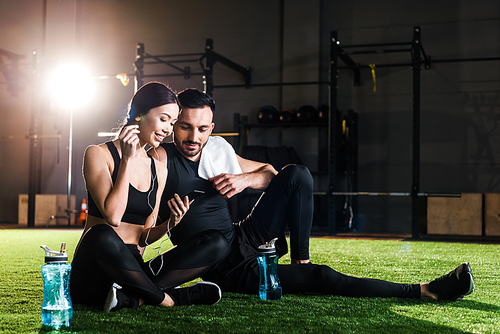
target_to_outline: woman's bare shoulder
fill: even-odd
[[[86,149],[84,154],[85,156],[89,155],[90,156],[109,156],[110,154],[110,152],[108,147],[105,142],[101,144],[93,145],[89,145]]]
[[[113,162],[113,158],[109,149],[105,143],[104,144],[92,145],[87,147],[84,153],[83,162],[84,171],[90,168],[94,169],[95,168],[99,169],[104,168],[108,168],[112,173],[112,166],[114,166]]]

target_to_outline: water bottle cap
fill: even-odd
[[[45,250],[45,263],[66,263],[68,262],[68,258],[65,247],[65,243],[63,242],[61,246],[61,248],[60,252],[54,251],[53,251],[48,247],[44,245],[39,246]]]
[[[275,238],[270,241],[258,247],[259,254],[260,253],[262,254],[267,253],[272,253],[276,252],[275,243],[278,239],[279,238]]]

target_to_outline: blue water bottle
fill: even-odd
[[[44,284],[44,294],[42,308],[42,323],[53,328],[58,329],[63,326],[70,327],[73,316],[73,308],[70,293],[70,288],[69,284],[71,269],[66,252],[64,241],[61,246],[60,252],[53,251],[45,245],[40,245],[45,251],[45,263],[41,268]]]
[[[259,295],[262,300],[280,300],[282,295],[282,290],[278,272],[278,255],[276,252],[275,244],[277,237],[269,242],[258,247],[259,255],[258,253],[257,258],[259,269]]]

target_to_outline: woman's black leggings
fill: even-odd
[[[274,177],[268,187],[262,195],[250,214],[246,219],[253,221],[268,231],[271,236],[279,238],[278,245],[286,254],[286,241],[284,233],[287,225],[290,233],[290,240],[291,258],[295,260],[305,260],[309,259],[309,240],[312,224],[314,206],[313,199],[313,179],[307,167],[299,165],[287,165]],[[251,221],[242,223],[253,223]]]
[[[156,305],[161,303],[164,298],[164,292],[179,285],[199,277],[224,256],[228,246],[227,241],[219,231],[213,230],[208,230],[194,236],[150,261],[144,262],[136,245],[126,245],[111,227],[105,224],[100,224],[89,229],[83,237],[72,262],[72,270],[70,282],[72,299],[75,303],[91,305],[102,305],[105,301],[108,292],[113,283],[119,284],[125,292],[134,297],[143,299],[146,304]]]

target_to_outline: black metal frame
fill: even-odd
[[[337,31],[332,31],[330,38],[330,74],[329,97],[329,112],[328,135],[329,139],[328,154],[328,166],[329,184],[327,196],[328,196],[328,233],[331,235],[336,234],[336,207],[335,198],[332,193],[336,190],[336,160],[335,149],[337,145],[337,128],[335,123],[338,117],[337,100],[337,86],[339,70],[338,67],[338,60],[341,54],[344,60],[349,66],[353,66],[355,85],[359,85],[359,71],[350,57],[344,55],[342,50],[339,46],[338,35]]]
[[[33,75],[32,82],[33,85],[32,90],[32,101],[30,129],[29,167],[28,207],[27,227],[35,227],[36,194],[40,192],[40,177],[41,171],[39,167],[40,163],[39,155],[40,147],[40,143],[38,140],[38,130],[39,126],[38,123],[40,111],[40,70],[38,65],[39,59],[37,52],[33,52],[32,59],[32,71]]]
[[[337,129],[335,125],[338,111],[337,106],[338,73],[340,68],[348,68],[352,70],[354,74],[354,86],[360,85],[360,69],[364,66],[358,65],[349,55],[362,54],[372,54],[410,52],[412,57],[413,85],[413,113],[412,148],[412,186],[411,190],[412,204],[412,238],[419,238],[420,233],[419,228],[419,203],[420,181],[420,76],[422,57],[424,60],[425,68],[430,68],[430,58],[425,53],[422,46],[421,39],[420,27],[415,26],[413,30],[413,38],[411,43],[395,43],[350,45],[341,47],[336,30],[331,33],[330,48],[330,86],[329,135],[330,139],[329,154],[329,234],[336,234],[335,192],[337,187],[336,182],[336,156],[334,150],[336,146],[336,133]],[[349,52],[345,50],[354,48],[368,48],[371,50],[353,51]],[[339,57],[348,67],[340,67],[338,63]],[[400,66],[400,64],[387,64],[382,67],[391,67]],[[389,47],[389,49],[372,49],[379,47]],[[409,48],[390,48],[393,47],[401,47],[408,46]]]
[[[412,140],[412,188],[411,192],[412,202],[412,238],[419,238],[420,234],[420,219],[419,210],[420,210],[418,194],[420,190],[420,86],[421,82],[420,78],[421,64],[421,57],[422,51],[420,27],[414,27],[412,44],[411,49],[413,81],[413,117]],[[425,58],[425,53],[423,55]]]
[[[144,78],[153,77],[184,76],[185,79],[189,79],[191,75],[199,75],[203,77],[204,91],[211,96],[213,96],[214,85],[213,78],[213,67],[218,62],[226,66],[243,75],[245,83],[244,87],[249,88],[251,84],[251,68],[242,66],[225,57],[214,51],[213,43],[213,39],[206,39],[205,53],[170,54],[164,55],[150,55],[145,52],[145,47],[143,43],[138,43],[136,47],[136,59],[134,63],[135,75],[135,91],[144,84]],[[176,71],[175,73],[154,74],[148,75],[144,73],[144,67],[149,64],[163,64]],[[191,72],[191,68],[189,65],[182,68],[174,64],[177,63],[193,63],[198,62],[202,70],[201,72]],[[148,62],[147,59],[153,59]]]
[[[331,31],[330,48],[330,77],[328,82],[300,82],[257,84],[251,84],[251,68],[243,67],[215,52],[213,48],[213,39],[207,39],[204,53],[160,55],[150,55],[145,52],[145,47],[143,43],[137,43],[136,61],[134,62],[135,74],[135,85],[136,91],[144,82],[144,78],[149,77],[183,76],[187,79],[192,75],[203,75],[204,91],[212,97],[214,88],[229,88],[259,86],[274,86],[320,84],[329,84],[329,112],[328,135],[329,139],[328,158],[329,189],[327,193],[328,199],[328,234],[336,234],[336,207],[335,202],[336,186],[336,168],[337,126],[336,122],[338,118],[337,99],[337,82],[339,69],[350,68],[354,74],[354,86],[360,85],[360,69],[366,67],[355,62],[349,55],[380,53],[408,52],[412,53],[413,78],[413,158],[412,201],[412,236],[416,239],[419,235],[419,223],[418,196],[419,192],[420,124],[420,81],[421,53],[425,59],[426,68],[430,68],[430,57],[426,56],[421,45],[419,27],[414,27],[413,41],[409,43],[364,44],[358,45],[340,46],[337,31]],[[245,80],[245,85],[223,85],[215,86],[213,79],[213,66],[218,62],[242,74]],[[163,64],[175,70],[176,73],[146,75],[143,68],[148,64]],[[203,72],[193,73],[189,66],[181,68],[173,63],[187,63],[190,62],[199,62]],[[379,47],[387,47],[391,49],[355,51],[348,52],[344,49],[357,48],[377,48]],[[390,67],[399,66],[403,64],[390,64],[386,65],[376,65],[380,67]],[[189,59],[169,60],[170,58],[192,57]],[[338,66],[339,59],[345,63],[346,67]],[[393,48],[393,47],[409,46],[407,48]]]

